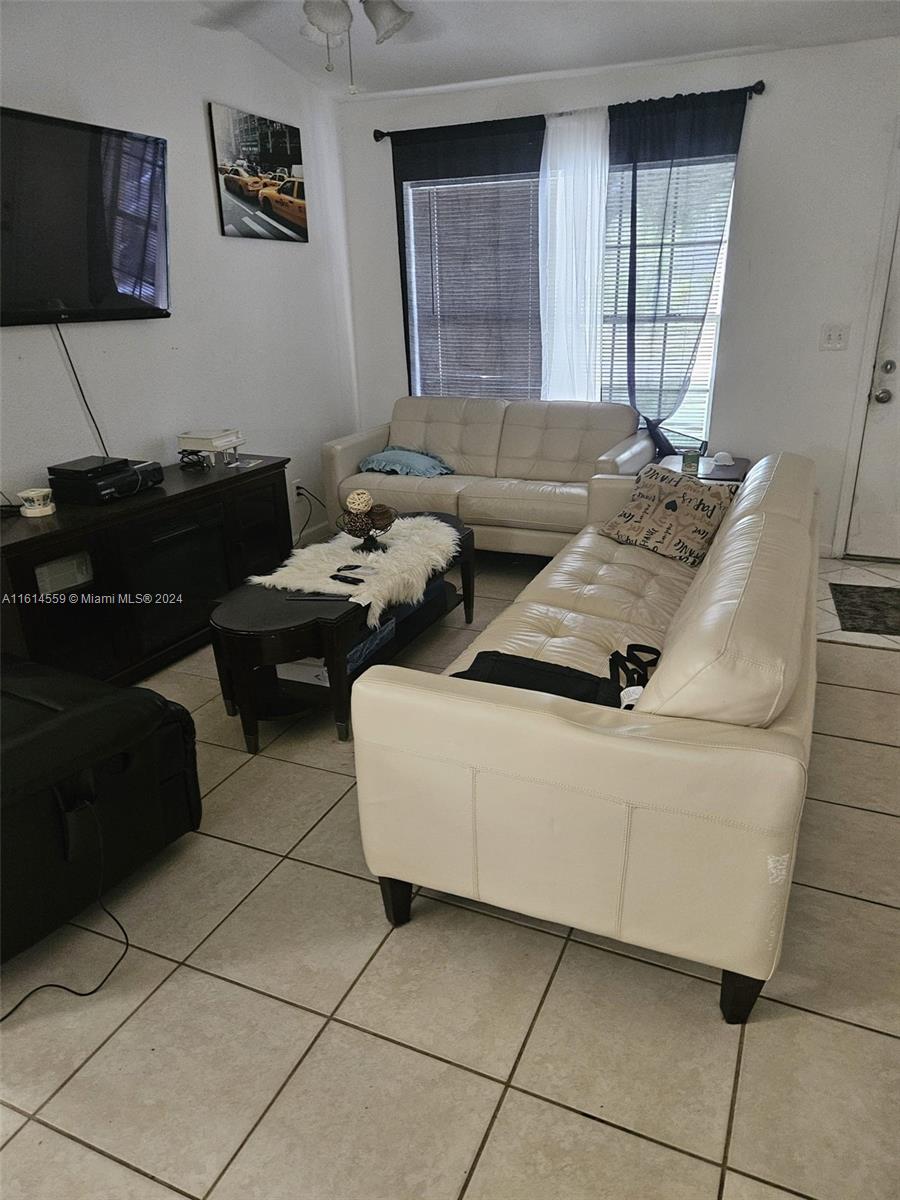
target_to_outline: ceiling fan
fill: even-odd
[[[334,71],[332,49],[347,42],[348,52],[350,93],[355,93],[350,35],[353,13],[348,0],[304,0],[303,9],[305,20],[301,26],[301,33],[311,40],[326,47],[326,72]],[[399,31],[409,22],[413,15],[393,0],[359,0],[368,19],[376,32],[376,44],[380,45]]]

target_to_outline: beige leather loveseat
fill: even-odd
[[[478,548],[552,555],[587,522],[589,482],[594,474],[633,475],[655,457],[650,435],[637,431],[638,418],[634,409],[620,404],[407,396],[396,401],[390,424],[324,444],[323,469],[329,517],[333,522],[349,492],[364,487],[378,501],[402,511],[431,510],[456,515],[474,530]],[[436,454],[452,467],[455,474],[428,478],[358,472],[359,462],[389,445]]]
[[[807,458],[786,454],[759,461],[742,485],[701,566],[696,569],[605,537],[596,529],[629,496],[632,482],[601,475],[592,481],[589,523],[441,676],[393,666],[372,667],[354,686],[353,719],[360,814],[366,860],[382,881],[388,915],[398,924],[409,917],[409,882],[471,898],[724,969],[721,1007],[728,1021],[742,1021],[778,961],[804,794],[814,698],[816,538],[813,466]],[[482,649],[498,649],[606,675],[608,653],[633,641],[661,646],[662,659],[633,711],[605,708],[538,693],[454,678]]]

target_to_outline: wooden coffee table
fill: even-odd
[[[350,738],[350,695],[353,682],[368,666],[387,661],[461,602],[468,625],[474,617],[474,534],[457,518],[441,513],[409,513],[402,516],[431,515],[449,524],[461,534],[457,553],[444,570],[433,575],[420,606],[399,605],[385,611],[377,631],[367,628],[368,608],[345,599],[307,598],[304,593],[246,584],[225,595],[211,615],[213,645],[223,699],[228,715],[239,715],[247,749],[251,754],[259,751],[258,720],[272,719],[303,710],[323,688],[279,681],[275,666],[307,658],[323,658],[328,674],[328,690],[340,741]],[[462,595],[443,576],[458,564],[462,583]]]

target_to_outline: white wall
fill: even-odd
[[[359,98],[341,103],[339,116],[347,196],[356,369],[363,425],[384,421],[395,398],[407,389],[390,142],[373,143],[372,128],[400,129],[516,116],[743,85],[764,78],[767,92],[750,101],[739,161],[711,432],[712,446],[755,457],[783,447],[816,459],[821,492],[823,544],[830,546],[861,364],[862,342],[900,100],[900,39],[885,39],[848,45],[677,63],[608,68],[587,75],[555,77],[393,98]],[[851,323],[850,347],[844,352],[818,351],[819,328],[823,322]]]
[[[333,103],[283,64],[236,32],[215,32],[199,24],[209,13],[195,3],[47,2],[3,5],[3,104],[167,137],[171,318],[167,320],[76,324],[63,331],[84,387],[111,453],[175,461],[177,433],[188,428],[235,425],[245,431],[248,450],[293,458],[287,473],[318,491],[320,443],[356,425],[347,337],[346,251]],[[300,126],[309,204],[310,244],[229,239],[220,235],[206,109],[212,99]],[[2,332],[2,489],[8,493],[46,481],[46,465],[99,450],[51,326],[5,328]]]

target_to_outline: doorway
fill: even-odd
[[[846,551],[850,556],[874,559],[900,559],[900,252],[900,251],[896,228],[884,308],[872,375],[861,451],[852,505]]]

